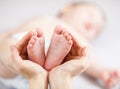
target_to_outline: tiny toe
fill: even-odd
[[[58,25],[55,27],[55,28],[54,32],[58,34],[61,34],[63,31],[62,27]]]
[[[40,38],[43,34],[43,33],[40,28],[37,28],[36,30],[38,38],[39,36]]]
[[[112,80],[110,78],[107,82],[106,80],[106,84],[109,88],[112,87]]]
[[[32,44],[28,44],[28,48],[32,48],[34,46]]]
[[[67,32],[68,33],[66,29],[67,28],[61,28],[64,30],[62,32],[64,36]]]
[[[31,44],[32,44],[36,41],[33,39],[32,39],[28,42]]]
[[[29,43],[32,44],[34,44],[37,39],[37,38],[38,37],[34,36],[30,39]]]
[[[36,41],[38,37],[37,36],[34,36],[31,38],[35,40],[33,41]]]
[[[116,79],[112,78],[110,78],[108,82],[108,86],[110,87],[114,87],[115,86],[117,82]]]
[[[65,32],[64,35],[66,38],[69,36],[68,32]]]
[[[70,43],[68,44],[73,44],[73,41],[71,40],[67,41]]]
[[[71,36],[67,36],[67,40],[71,40],[72,39]]]
[[[67,32],[68,33],[66,29],[67,28],[63,28],[63,31],[62,32],[64,36]]]
[[[118,76],[120,79],[120,73],[119,71]]]
[[[114,76],[119,77],[120,77],[120,74],[118,70],[114,70],[113,73]]]
[[[35,31],[34,30],[32,35],[34,36],[37,36],[37,32]]]
[[[71,40],[72,38],[68,32],[66,30],[63,34],[66,38],[67,40]]]

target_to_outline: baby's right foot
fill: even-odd
[[[33,35],[28,44],[27,49],[28,55],[30,60],[31,60],[36,63],[40,64],[42,67],[44,64],[45,58],[45,54],[44,50],[45,40],[43,35],[42,32],[37,32],[39,33],[35,32],[37,33]]]
[[[48,70],[49,70],[58,65],[63,61],[65,56],[67,55],[70,50],[73,43],[73,42],[70,35],[66,30],[65,28],[61,28],[60,26],[56,26],[55,30],[52,37],[49,49],[48,50],[47,56],[45,64],[45,68]]]

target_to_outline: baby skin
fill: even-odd
[[[52,36],[51,42],[48,50],[45,64],[45,68],[46,70],[50,70],[54,67],[58,65],[62,62],[64,58],[69,52],[71,48],[73,43],[72,38],[69,33],[70,32],[67,32],[66,28],[63,28],[59,26],[56,26],[54,32]]]
[[[28,51],[28,55],[30,59],[31,60],[45,67],[45,69],[49,71],[50,70],[54,67],[62,63],[62,62],[64,58],[69,52],[71,48],[73,43],[72,38],[65,28],[59,27],[61,26],[56,26],[56,27],[52,36],[51,42],[47,53],[46,60],[45,62],[45,53],[44,48],[45,42],[44,44],[45,40],[43,35],[40,31],[36,31],[38,32],[38,34],[36,33],[32,36],[28,44],[27,51]]]
[[[42,31],[41,33],[39,29],[37,29],[36,32],[35,31],[29,42],[28,43],[27,50],[29,59],[35,62],[36,63],[37,63],[42,66],[44,66],[45,58],[45,54],[44,49],[45,41]]]
[[[107,88],[111,89],[111,87],[115,87],[120,81],[120,72],[119,74],[118,70],[109,70],[107,69],[101,73],[99,77],[102,81],[103,79],[103,81],[107,87]]]

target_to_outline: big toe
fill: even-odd
[[[58,24],[55,28],[54,32],[58,34],[61,34],[65,32],[66,30],[66,29],[59,25]]]
[[[43,33],[41,29],[39,28],[36,29],[37,35],[39,37],[43,36]]]
[[[36,35],[35,37],[34,35],[30,40],[28,44],[28,48],[34,47],[33,46],[35,43],[37,39]]]

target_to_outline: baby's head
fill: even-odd
[[[97,6],[89,3],[83,2],[77,2],[69,4],[63,8],[59,14],[58,13],[59,18],[63,20],[69,24],[75,29],[76,29],[76,31],[82,35],[88,40],[91,40],[97,36],[101,31],[104,25],[105,20],[105,16],[102,10]]]

